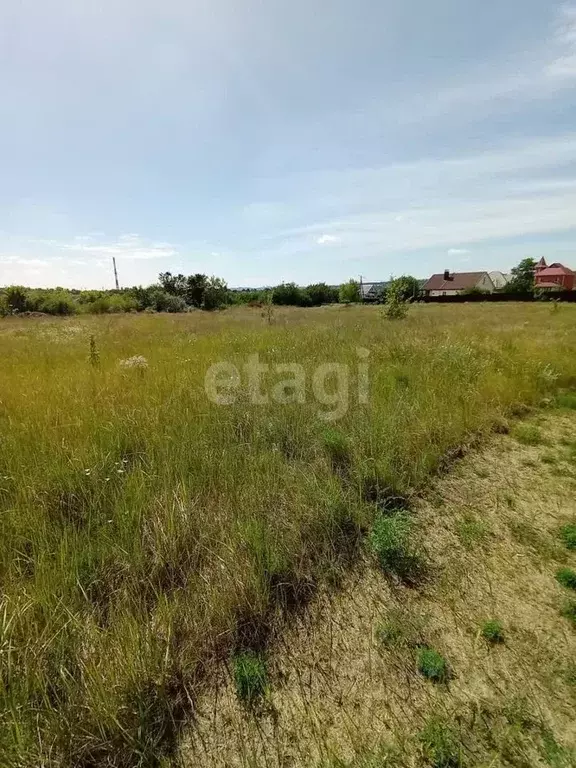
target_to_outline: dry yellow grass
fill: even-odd
[[[279,638],[269,656],[272,686],[268,704],[257,712],[248,711],[238,701],[226,670],[222,670],[219,683],[197,709],[194,727],[190,729],[182,755],[186,766],[310,766],[323,764],[365,766],[424,765],[417,734],[431,717],[454,723],[472,734],[483,712],[495,737],[492,748],[471,739],[461,765],[575,765],[576,757],[568,751],[576,745],[576,680],[573,676],[576,656],[576,631],[558,612],[566,592],[553,579],[559,564],[576,564],[576,556],[563,548],[557,533],[562,525],[576,520],[576,413],[549,411],[529,423],[538,425],[547,444],[528,448],[510,436],[498,435],[458,463],[447,475],[438,479],[414,508],[432,568],[427,581],[416,590],[393,584],[368,558],[350,575],[339,593],[327,592]],[[405,645],[386,647],[374,630],[391,615],[416,642],[425,642],[440,651],[448,660],[454,676],[446,686],[434,686],[416,672],[415,650]],[[502,621],[505,643],[491,646],[481,635],[482,622],[495,618]],[[399,752],[393,759],[368,761],[383,744],[395,744]],[[510,726],[510,711],[532,717],[538,728]],[[502,712],[507,713],[506,728],[498,733],[497,724]],[[542,732],[548,733],[548,751],[538,745]]]

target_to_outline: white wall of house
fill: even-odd
[[[428,292],[430,296],[452,296],[457,295],[461,292],[460,291],[454,290],[432,290]]]

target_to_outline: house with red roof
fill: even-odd
[[[474,290],[491,293],[495,290],[494,284],[487,272],[471,272],[451,273],[448,269],[443,272],[445,273],[433,274],[424,285],[422,289],[427,296],[449,296],[456,295]]]
[[[553,263],[548,266],[544,258],[541,258],[535,269],[535,288],[547,291],[560,291],[564,290],[569,291],[574,290],[574,286],[576,274],[573,270],[559,263]]]

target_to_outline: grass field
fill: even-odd
[[[217,313],[30,320],[8,318],[0,322],[0,584],[0,765],[5,766],[153,766],[170,759],[180,724],[217,657],[264,643],[281,610],[307,600],[318,583],[336,582],[359,539],[391,497],[407,496],[424,488],[430,475],[475,435],[505,427],[508,417],[576,385],[576,306],[474,304],[414,307],[406,321],[384,321],[376,307],[337,307],[276,310],[273,315],[248,308]],[[263,363],[303,365],[306,402],[254,404],[254,393],[239,387],[235,404],[219,405],[207,398],[204,377],[212,364],[221,361],[241,366],[256,352]],[[342,366],[335,382],[340,396],[332,401],[328,384],[312,395],[318,366],[336,363]],[[285,374],[271,372],[264,392],[270,392]],[[367,364],[371,391],[363,403],[364,370]],[[342,418],[326,421],[325,414],[338,410]],[[140,365],[120,363],[142,355]]]

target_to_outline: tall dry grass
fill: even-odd
[[[415,307],[406,321],[385,322],[374,307],[279,310],[270,324],[257,310],[241,309],[213,315],[111,317],[39,321],[7,319],[0,324],[0,587],[0,765],[5,766],[153,766],[168,756],[197,685],[215,657],[236,646],[262,643],[279,604],[288,606],[309,596],[318,580],[334,578],[376,509],[391,494],[406,494],[422,486],[448,452],[476,432],[490,429],[516,410],[576,381],[575,307],[564,307],[553,313],[547,305],[466,305]],[[324,409],[309,396],[305,405],[252,405],[246,397],[230,407],[211,404],[204,391],[205,370],[218,359],[241,363],[257,351],[263,361],[304,364],[309,375],[321,362],[342,362],[351,368],[351,406],[342,420],[327,426],[318,413]],[[354,402],[358,346],[370,350],[371,395],[365,407]],[[148,369],[121,367],[118,361],[138,354],[148,359]],[[91,335],[99,358],[89,361]]]

